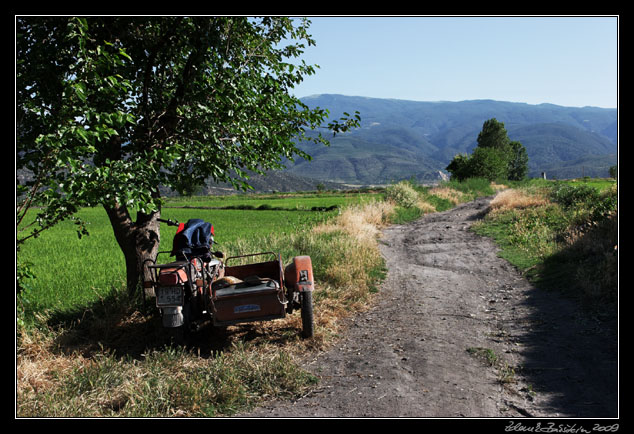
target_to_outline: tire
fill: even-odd
[[[305,291],[300,294],[301,300],[301,308],[302,330],[302,336],[305,338],[312,338],[314,335],[314,325],[313,310],[312,291]]]
[[[183,314],[183,323],[181,326],[168,328],[169,337],[172,345],[179,347],[183,347],[187,345],[189,338],[190,334],[191,312],[191,307],[189,302],[185,302],[182,312]]]
[[[189,332],[186,325],[182,325],[182,326],[170,328],[168,330],[170,341],[170,345],[178,347],[183,347],[187,345],[188,338],[189,336]]]

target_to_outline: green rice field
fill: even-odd
[[[125,266],[123,256],[116,242],[106,214],[102,207],[82,209],[77,216],[88,223],[89,236],[78,238],[74,223],[68,220],[42,233],[40,237],[26,242],[19,252],[19,260],[32,263],[32,270],[36,277],[29,282],[29,289],[24,298],[28,301],[27,311],[49,310],[62,311],[87,305],[107,295],[114,289],[121,289],[125,283]],[[216,248],[230,254],[256,253],[236,251],[236,243],[240,242],[255,249],[268,250],[262,241],[268,234],[283,233],[296,233],[304,226],[314,225],[336,214],[338,209],[327,211],[312,211],[316,207],[321,209],[378,199],[378,194],[328,194],[307,193],[288,195],[238,195],[219,197],[197,197],[168,199],[162,209],[162,218],[185,222],[191,218],[199,218],[214,224]],[[177,228],[161,224],[161,251],[171,250],[172,237]],[[161,254],[158,262],[167,261],[171,258],[166,254]]]

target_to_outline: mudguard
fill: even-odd
[[[284,273],[285,286],[290,290],[301,292],[312,291],[314,290],[314,283],[312,263],[310,256],[298,256],[293,258],[291,263],[286,266]]]

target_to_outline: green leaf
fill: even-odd
[[[126,53],[124,49],[120,48],[119,50],[119,54],[123,56],[129,60],[132,61],[132,58]]]
[[[87,100],[86,91],[86,87],[85,83],[81,82],[77,82],[74,86],[75,93],[82,102],[84,102]]]

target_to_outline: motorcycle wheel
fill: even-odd
[[[186,325],[181,325],[183,326],[169,328],[169,335],[171,344],[177,346],[185,346],[187,342],[188,334],[188,329]]]
[[[191,308],[190,303],[186,302],[183,307],[183,314],[184,320],[182,325],[177,327],[169,327],[168,331],[171,344],[178,346],[185,346],[188,340],[190,332],[191,314]]]

